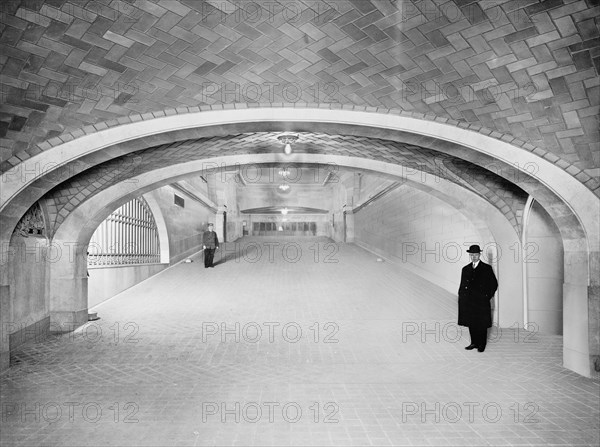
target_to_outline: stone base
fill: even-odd
[[[591,358],[588,354],[564,347],[563,350],[563,366],[585,377],[592,377],[590,368]]]
[[[27,342],[32,341],[40,342],[46,339],[49,333],[50,321],[50,316],[48,316],[26,327],[24,327],[8,335],[9,339],[9,350],[12,351]]]
[[[2,335],[8,338],[8,351],[4,350],[0,352],[0,372],[8,369],[10,365],[10,352],[16,349],[20,346],[28,342],[40,342],[44,340],[48,337],[50,330],[50,316],[48,316],[30,325],[17,330],[12,333]]]
[[[88,321],[88,309],[84,309],[79,311],[50,311],[50,332],[55,333],[60,333],[71,332]]]

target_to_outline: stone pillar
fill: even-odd
[[[353,209],[348,208],[344,211],[345,217],[345,242],[350,243],[354,242],[355,238],[355,223]]]
[[[588,287],[589,330],[589,346],[590,366],[591,376],[595,378],[600,378],[600,323],[599,319],[600,313],[600,286],[596,284]],[[594,271],[598,272],[598,268]]]
[[[9,367],[10,362],[9,339],[9,330],[11,321],[10,296],[10,288],[8,284],[0,284],[0,319],[1,329],[0,352],[0,371],[3,371]],[[3,270],[5,269],[6,265],[2,265]]]
[[[352,189],[351,200],[352,204],[356,204],[360,203],[361,194],[362,182],[362,173],[358,172],[360,173],[355,173],[354,178],[353,191]]]
[[[600,251],[595,250],[591,250],[588,257],[590,277],[590,283],[587,290],[588,304],[588,336],[589,364],[590,376],[597,379],[600,378],[600,273]]]
[[[588,253],[585,247],[577,247],[578,241],[564,241],[565,263],[565,278],[563,286],[563,366],[587,377],[591,376],[590,363],[590,322],[594,317],[589,315],[590,299],[588,281]]]
[[[215,232],[216,232],[220,242],[226,242],[224,239],[223,229],[224,219],[224,213],[227,212],[227,208],[224,206],[219,206],[217,212],[215,216],[215,223],[214,221],[215,228]]]
[[[530,324],[530,330],[539,330],[542,334],[562,335],[563,314],[563,304],[562,285],[564,281],[564,258],[562,238],[559,231],[551,217],[547,213],[538,203],[534,202],[529,212],[524,214],[523,241],[519,255],[526,271],[526,291],[528,295],[528,303],[526,319]]]
[[[10,296],[11,292],[9,278],[9,266],[14,257],[8,240],[2,239],[0,242],[0,328],[0,371],[3,371],[9,367],[10,361],[10,355],[9,334],[11,330],[12,320],[12,312]]]
[[[228,178],[227,183],[224,189],[224,196],[223,198],[224,202],[227,206],[227,239],[230,241],[236,240],[243,235],[242,219],[239,210],[237,192],[237,185],[236,180],[239,176],[235,175]]]
[[[55,332],[69,332],[82,325],[88,321],[88,288],[86,246],[69,242],[54,241],[53,246],[61,248],[61,256],[59,260],[51,265],[50,292],[50,331]]]

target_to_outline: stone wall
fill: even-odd
[[[478,243],[482,246],[492,241],[483,241],[475,228],[466,217],[454,208],[433,196],[407,186],[401,186],[362,209],[355,214],[355,242],[412,271],[454,293],[458,290],[461,267],[470,261],[465,250],[471,243]]]
[[[563,292],[564,270],[564,254],[561,236],[554,222],[544,209],[538,203],[533,204],[527,224],[526,239],[521,254],[527,274],[528,320],[530,324],[530,329],[544,333],[562,335],[563,321]]]
[[[49,323],[49,304],[47,300],[48,276],[48,262],[52,262],[53,258],[60,255],[56,250],[50,250],[50,242],[45,237],[24,237],[16,234],[12,237],[10,256],[14,262],[9,263],[10,286],[12,306],[7,320],[3,319],[2,336],[10,338],[10,349],[13,349],[19,345],[34,338],[38,338],[47,332]]]

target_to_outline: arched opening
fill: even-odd
[[[292,109],[283,109],[275,111],[225,111],[221,114],[187,114],[175,120],[169,117],[127,125],[128,132],[116,128],[103,131],[103,139],[87,147],[86,154],[77,153],[76,148],[81,148],[81,144],[64,143],[60,147],[62,155],[62,169],[69,169],[72,163],[96,152],[102,157],[125,154],[151,145],[144,135],[153,134],[152,144],[175,139],[183,140],[191,135],[218,136],[241,132],[249,128],[274,131],[291,129],[295,131],[319,130],[335,134],[359,135],[369,138],[376,137],[413,144],[462,158],[483,167],[492,162],[501,169],[503,177],[510,175],[503,169],[516,161],[520,164],[515,170],[523,174],[523,179],[511,179],[547,209],[561,232],[565,249],[565,272],[564,293],[569,297],[565,302],[578,304],[565,308],[566,322],[571,316],[576,315],[577,324],[569,324],[569,330],[565,330],[565,365],[585,375],[590,375],[590,363],[596,349],[593,320],[588,319],[588,295],[594,307],[597,285],[591,283],[590,262],[597,258],[597,214],[595,210],[596,197],[566,172],[531,152],[484,135],[435,122],[425,122],[412,118],[344,111],[316,111],[308,118]],[[35,200],[49,188],[42,186],[49,178],[33,179],[24,186],[12,177],[15,173],[7,173],[7,187],[3,199],[7,220],[19,220],[23,206],[23,195],[26,186],[35,187],[28,200]],[[343,157],[330,155],[321,162],[339,162],[351,167],[359,166],[367,161],[359,157],[349,162]],[[290,160],[294,162],[319,162],[318,153],[295,153]],[[257,155],[235,155],[235,163],[255,162]],[[386,164],[380,161],[381,165],[377,170],[383,173],[391,173],[395,163]],[[535,162],[538,169],[534,176],[522,167],[529,162]],[[53,149],[39,155],[41,162],[58,153]],[[274,155],[272,162],[281,160],[282,155]],[[204,120],[202,126],[198,127],[198,117]],[[196,172],[207,168],[194,166]],[[203,158],[218,163],[217,158]],[[68,312],[82,313],[82,309]],[[229,149],[234,153],[240,153],[234,148]],[[383,152],[382,157],[391,155]]]
[[[88,279],[88,308],[92,307],[161,271],[169,264],[168,255],[166,263],[161,263],[162,251],[168,252],[168,239],[160,239],[161,235],[168,234],[160,209],[155,209],[154,214],[144,197],[139,197],[128,202],[112,212],[95,230],[88,245],[87,255]],[[161,222],[163,227],[160,232],[157,221]],[[159,213],[160,219],[155,218],[155,213]],[[162,249],[162,245],[167,245],[166,250]]]
[[[473,194],[468,194],[469,200],[459,199],[466,193],[459,185],[427,175],[422,182],[408,181],[410,188],[418,191],[441,204],[446,203],[467,221],[473,224],[473,237],[489,248],[499,245],[506,248],[518,244],[519,239],[517,234],[501,212],[481,198]],[[57,239],[71,237],[81,228],[85,230],[80,233],[77,240],[82,246],[86,245],[91,231],[102,216],[94,216],[93,211],[99,208],[111,208],[127,198],[136,194],[143,193],[156,187],[201,171],[208,165],[229,166],[233,160],[241,161],[238,156],[216,158],[173,166],[136,177],[136,182],[130,182],[128,190],[123,190],[123,185],[113,186],[95,196],[83,204],[77,216],[70,216],[61,226],[56,235]],[[498,273],[512,280],[503,282],[497,301],[495,322],[504,328],[523,321],[521,294],[521,273],[520,264],[514,262],[511,256],[503,256],[492,260]],[[325,164],[335,162],[342,168],[351,168],[374,172],[401,179],[403,167],[365,160],[333,158],[317,154],[317,160]],[[436,254],[443,258],[448,279],[441,282],[440,272],[435,270],[427,271],[418,267],[427,263],[415,262],[411,270],[453,292],[456,285],[451,282],[452,273],[458,266],[446,260],[460,259],[460,253],[451,254],[450,250],[456,247],[455,243]],[[272,163],[278,156],[273,154],[265,154],[258,156],[247,157],[247,161],[255,165],[259,163]],[[420,260],[423,254],[428,261],[431,256],[419,245],[415,253],[407,254],[405,261]],[[369,247],[356,235],[354,241],[367,248],[377,250],[377,247]],[[114,200],[110,206],[103,205],[108,200]],[[403,267],[411,269],[410,263],[404,263]],[[352,224],[356,227],[355,215],[352,219]],[[432,261],[435,267],[441,266]],[[80,216],[87,216],[84,221]],[[398,261],[402,262],[401,253]],[[119,195],[126,193],[124,198]]]

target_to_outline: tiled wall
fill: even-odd
[[[169,187],[162,187],[150,193],[155,197],[162,211],[169,235],[170,260],[172,264],[201,249],[202,243],[202,234],[205,230],[209,222],[214,222],[214,214],[204,206],[188,197],[188,196]],[[185,202],[184,208],[174,205],[174,193],[184,198]]]
[[[481,241],[477,231],[474,226],[463,214],[435,197],[407,186],[402,186],[362,209],[355,216],[355,242],[406,268],[415,272],[454,293],[457,292],[461,267],[470,261],[465,251],[469,243],[479,243],[483,245],[489,241]]]

